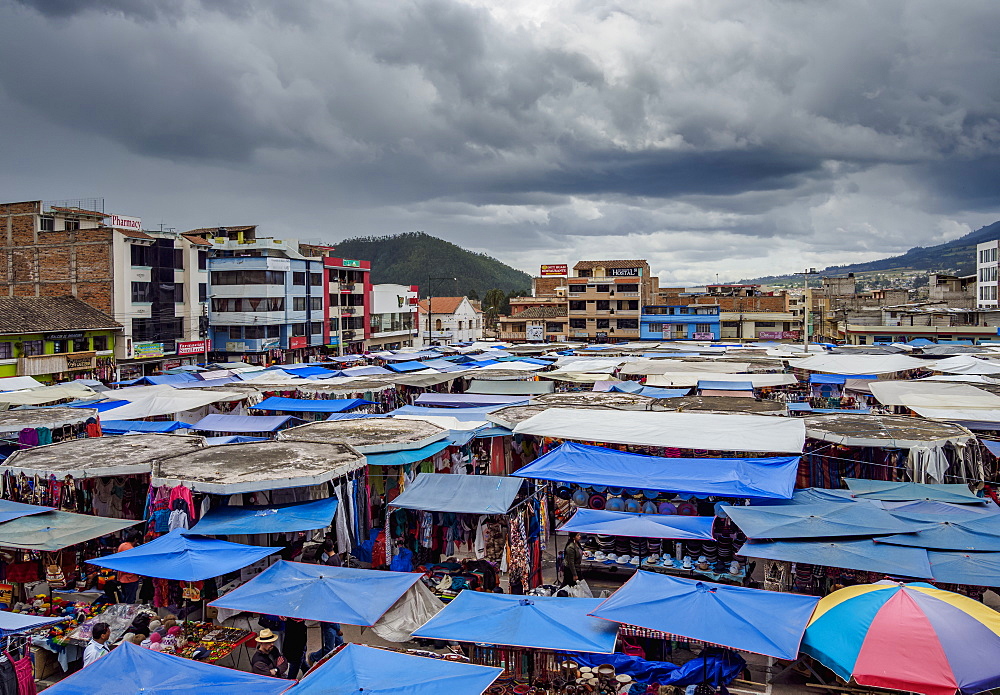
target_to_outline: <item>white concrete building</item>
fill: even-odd
[[[430,345],[481,340],[483,333],[483,324],[482,313],[470,301],[467,297],[432,297],[419,302],[420,319],[419,324],[419,345]]]
[[[998,247],[1000,247],[1000,239],[977,244],[977,307],[981,308],[998,307]]]
[[[395,284],[374,284],[371,289],[370,310],[370,335],[366,340],[366,351],[392,350],[414,346],[418,339],[418,306],[419,288],[415,285],[410,286]]]

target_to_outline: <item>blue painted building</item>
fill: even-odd
[[[716,340],[720,338],[720,307],[716,305],[668,305],[666,306],[644,306],[641,313],[640,324],[640,339],[660,341],[679,340]]]

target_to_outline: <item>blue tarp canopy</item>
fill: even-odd
[[[334,376],[336,371],[316,366],[304,366],[306,367],[284,368],[282,370],[291,375],[306,378],[317,376],[321,378],[328,378]]]
[[[942,521],[922,522],[924,530],[914,533],[902,533],[877,539],[880,543],[909,546],[938,550],[950,550],[1000,552],[1000,515],[980,515],[973,517],[959,517]]]
[[[512,436],[513,432],[505,427],[497,426],[491,426],[489,427],[485,427],[474,430],[475,438],[488,438],[500,436]]]
[[[997,586],[997,577],[1000,577],[1000,552],[927,551],[934,579],[939,582],[992,587]]]
[[[704,459],[667,458],[628,453],[602,447],[566,442],[516,472],[515,476],[581,484],[625,487],[730,497],[757,497],[787,499],[792,496],[799,457]]]
[[[753,383],[750,381],[718,381],[698,380],[698,390],[717,390],[740,391],[753,391]]]
[[[638,572],[590,614],[597,617],[625,624],[634,625],[746,651],[784,659],[795,659],[806,626],[820,597],[769,591],[707,582],[642,571]]]
[[[325,420],[330,421],[373,418],[389,418],[388,414],[349,413],[334,413],[329,415]]]
[[[353,643],[347,645],[288,692],[297,695],[351,695],[364,692],[374,695],[441,695],[445,693],[459,695],[481,695],[501,674],[503,669],[464,663],[459,663],[390,651]]]
[[[372,453],[366,454],[367,465],[399,466],[413,463],[427,459],[442,451],[453,444],[447,438],[417,449],[405,450],[383,453]]]
[[[278,397],[271,396],[256,405],[250,406],[250,410],[261,410],[287,412],[337,413],[347,411],[365,405],[373,404],[373,402],[362,399],[302,399]]]
[[[193,534],[187,530],[177,529],[165,535],[129,550],[89,561],[90,564],[136,575],[184,581],[199,581],[219,576],[245,567],[282,549],[275,547],[263,547],[237,544]]]
[[[142,648],[126,641],[98,661],[58,682],[46,690],[53,695],[134,695],[138,693],[147,693],[159,695],[186,695],[197,692],[225,692],[243,695],[277,695],[288,689],[290,681],[241,671]]]
[[[735,522],[749,538],[760,539],[801,538],[819,538],[886,535],[911,532],[925,528],[926,524],[896,517],[883,509],[866,502],[856,502],[852,504],[827,503],[763,506],[730,506],[725,508],[726,515]]]
[[[908,501],[925,500],[949,502],[964,504],[981,504],[985,501],[973,494],[965,484],[925,484],[905,482],[894,482],[849,478],[843,480],[856,498],[890,501]]]
[[[101,420],[101,431],[106,435],[123,434],[127,432],[160,433],[167,433],[182,429],[192,428],[190,424],[178,421],[142,421],[120,420]]]
[[[874,380],[878,379],[877,375],[850,375],[830,374],[810,373],[809,380],[811,384],[828,384],[843,385],[847,379],[861,379]]]
[[[790,499],[782,500],[751,500],[751,506],[764,506],[795,505],[822,503],[853,503],[857,501],[851,495],[850,490],[844,490],[817,488],[796,489]]]
[[[612,392],[630,393],[653,398],[670,398],[686,396],[690,392],[690,388],[670,389],[646,386],[633,381],[623,381],[612,386],[610,390]]]
[[[870,539],[840,539],[836,540],[754,542],[745,543],[737,553],[745,557],[804,563],[855,570],[882,573],[890,575],[930,579],[932,575],[927,552],[923,549],[880,544]]]
[[[404,362],[423,359],[440,357],[440,353],[432,350],[424,350],[426,351],[399,353],[383,357],[387,362]]]
[[[443,372],[460,371],[464,371],[465,367],[460,366],[444,358],[437,359],[431,359],[422,362],[425,366]]]
[[[418,573],[385,571],[300,563],[281,560],[249,581],[214,601],[210,605],[246,612],[273,614],[311,620],[343,623],[360,626],[373,626],[422,576]]]
[[[486,420],[486,415],[505,406],[492,406],[468,408],[450,408],[446,411],[436,408],[408,405],[393,410],[390,415],[396,416],[400,415],[443,416],[451,417],[464,422]]]
[[[54,507],[41,506],[22,503],[6,500],[0,500],[0,523],[9,521],[30,515],[53,511]]]
[[[338,500],[334,497],[305,503],[281,505],[243,507],[239,506],[225,506],[212,509],[191,529],[191,532],[209,535],[256,534],[294,532],[321,529],[330,525],[336,511]]]
[[[386,365],[389,369],[398,372],[405,372],[429,369],[426,365],[420,362],[414,361],[407,362],[402,362]]]
[[[493,405],[500,406],[523,405],[528,403],[530,397],[522,396],[475,394],[465,394],[435,393],[431,392],[420,394],[414,402],[419,406],[436,406],[446,408],[460,408],[489,406]],[[441,415],[448,415],[442,411]]]
[[[241,435],[226,435],[228,436],[206,437],[205,440],[206,445],[211,446],[254,442],[261,441],[269,441],[268,437],[260,437]]]
[[[433,618],[413,633],[413,637],[475,643],[483,643],[564,651],[574,651],[605,654],[614,652],[618,629],[617,625],[587,615],[601,604],[601,599],[562,597],[540,597],[463,591]]]
[[[102,412],[128,404],[130,402],[126,400],[106,400],[100,402],[84,401],[76,403],[66,404],[70,407],[81,408],[92,408]],[[64,406],[55,406],[59,408]]]
[[[574,516],[561,527],[558,531],[645,538],[713,540],[712,531],[714,517],[679,516],[675,515],[646,514],[579,508]]]
[[[209,414],[193,425],[193,429],[204,431],[210,431],[231,433],[274,432],[288,424],[298,424],[304,421],[292,416],[256,416],[217,414]]]
[[[167,385],[171,385],[196,381],[201,381],[200,377],[187,373],[180,373],[176,374],[166,374],[155,376],[146,376],[135,380],[132,384]]]
[[[1000,441],[985,439],[980,438],[980,442],[995,456],[1000,458]]]
[[[52,617],[48,618],[40,616],[29,615],[0,610],[0,637],[5,637],[9,635],[22,633],[36,628],[61,622],[70,618],[72,616],[66,616]]]
[[[508,512],[523,483],[522,478],[479,475],[465,475],[421,473],[408,485],[404,491],[389,504],[394,507],[426,511],[477,514],[504,514]]]

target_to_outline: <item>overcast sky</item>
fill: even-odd
[[[1000,218],[1000,80],[998,0],[809,1],[535,0],[0,0],[0,199],[8,200],[104,197],[107,211],[142,217],[146,228],[258,224],[263,235],[338,240],[352,236],[422,230],[536,273],[538,264],[590,258],[646,258],[665,281],[694,284],[870,259],[948,240]]]

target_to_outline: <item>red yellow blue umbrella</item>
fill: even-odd
[[[975,600],[922,583],[883,582],[847,587],[831,594],[820,601],[805,631],[801,651],[822,663],[846,681],[853,677],[858,684],[916,692],[928,695],[952,695],[957,692],[969,695],[1000,686],[1000,614]]]

